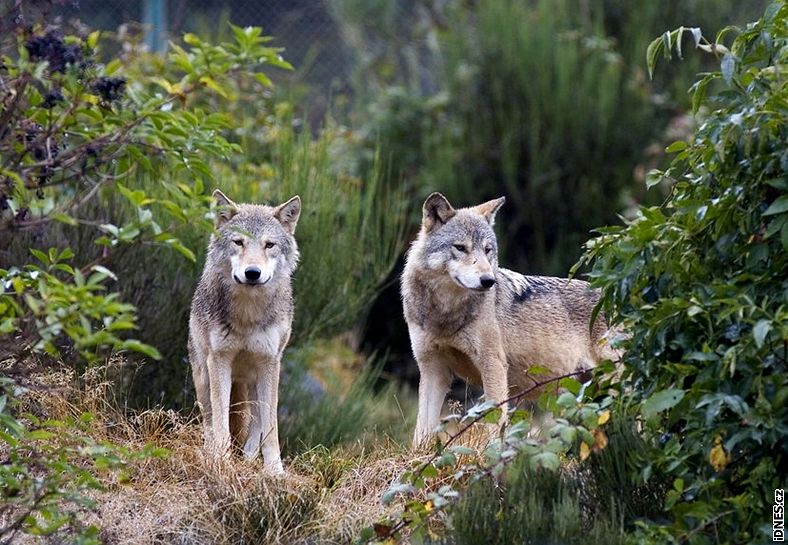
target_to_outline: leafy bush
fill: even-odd
[[[574,378],[580,371],[538,382],[530,388],[499,403],[486,402],[475,405],[464,415],[452,414],[442,419],[433,452],[412,462],[410,470],[403,472],[381,498],[386,505],[400,498],[404,499],[401,513],[365,529],[360,538],[384,540],[399,537],[407,530],[415,541],[436,535],[432,529],[441,519],[450,526],[443,539],[460,543],[481,539],[486,542],[503,543],[533,535],[571,542],[581,542],[590,527],[596,532],[609,532],[621,526],[614,506],[601,505],[570,498],[570,491],[593,486],[591,475],[586,472],[586,482],[576,488],[569,483],[561,458],[570,457],[585,461],[591,454],[606,449],[613,398],[606,397],[599,403],[584,397],[582,384]],[[532,416],[516,405],[529,393],[547,386],[560,386],[567,389],[557,397],[549,391],[540,396],[540,402],[552,408],[555,420],[540,433],[530,433]],[[521,474],[526,467],[531,476],[551,485],[545,489],[534,488]],[[490,429],[500,423],[504,404],[509,406],[506,423],[494,437]],[[495,491],[502,480],[512,485],[500,496]],[[474,444],[474,432],[479,432],[476,441],[484,451],[480,454],[466,443]],[[501,525],[498,520],[510,516],[512,525]],[[551,524],[561,517],[567,517],[560,526]],[[600,371],[609,372],[612,364]],[[531,490],[525,498],[522,492]],[[588,521],[597,516],[596,523]]]
[[[593,282],[603,289],[605,310],[631,332],[624,363],[625,402],[640,418],[652,446],[640,469],[640,478],[647,482],[655,471],[666,474],[673,484],[664,497],[664,509],[670,523],[644,523],[640,537],[661,543],[712,543],[721,536],[730,543],[759,543],[771,538],[771,511],[774,489],[784,487],[788,436],[786,360],[788,274],[788,129],[785,120],[788,90],[784,84],[788,47],[788,5],[776,1],[755,24],[722,29],[711,43],[696,29],[679,28],[655,40],[647,49],[650,70],[660,55],[682,54],[681,47],[692,36],[697,46],[719,58],[720,70],[704,75],[692,88],[694,108],[704,117],[692,140],[676,142],[667,149],[677,154],[668,170],[651,172],[649,182],[670,181],[672,193],[663,207],[643,208],[638,218],[622,228],[609,228],[590,244],[586,258],[593,260]]]
[[[112,304],[116,295],[101,295],[99,284],[114,275],[103,266],[112,254],[132,243],[169,246],[193,260],[195,255],[172,234],[172,225],[210,225],[203,213],[202,182],[212,178],[206,160],[229,155],[238,148],[216,133],[228,127],[225,116],[191,105],[191,96],[204,92],[221,94],[221,82],[231,72],[269,63],[281,64],[277,51],[263,46],[259,31],[235,29],[235,42],[221,47],[175,48],[170,60],[178,72],[176,82],[161,78],[126,79],[120,58],[104,64],[96,57],[100,35],[97,31],[85,37],[61,36],[57,31],[21,30],[3,35],[0,50],[10,53],[16,45],[17,56],[2,56],[2,132],[0,136],[0,200],[3,204],[0,231],[4,246],[33,242],[53,222],[90,227],[95,244],[94,250],[78,254],[78,267],[57,262],[74,256],[63,239],[57,241],[62,248],[43,259],[44,252],[34,254],[51,270],[46,274],[19,253],[10,252],[12,268],[1,272],[2,281],[13,284],[13,291],[3,294],[2,332],[9,333],[19,328],[28,335],[13,340],[20,351],[28,345],[55,353],[54,338],[63,333],[87,355],[98,346],[138,349],[155,356],[156,352],[141,343],[125,344],[113,334],[135,327],[128,306]],[[45,306],[44,299],[56,301],[59,295],[46,290],[49,284],[64,289],[62,273],[69,276],[68,284],[90,286],[87,290],[69,292],[68,305]],[[96,201],[116,193],[130,214],[113,214],[113,209],[97,211]],[[136,177],[155,180],[156,194],[130,187]],[[31,238],[14,236],[20,230],[32,233]],[[25,273],[20,272],[19,263],[28,262]],[[102,324],[100,313],[104,313],[110,321]],[[190,177],[194,185],[178,183]],[[107,304],[96,312],[103,298]],[[92,205],[94,214],[86,213]]]
[[[3,443],[4,456],[0,469],[0,538],[5,543],[11,543],[19,532],[40,537],[57,532],[78,543],[99,543],[97,526],[82,524],[81,512],[96,505],[89,493],[103,489],[102,480],[113,474],[119,482],[128,482],[134,461],[167,454],[164,450],[148,446],[140,450],[134,450],[103,442],[96,442],[88,433],[94,416],[87,412],[66,420],[42,419],[26,411],[21,418],[15,414],[19,408],[14,382],[5,377],[0,377],[0,437]]]

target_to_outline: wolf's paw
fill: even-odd
[[[286,474],[281,460],[277,460],[270,463],[264,463],[264,470],[273,476],[278,477],[284,477]]]
[[[229,439],[226,441],[219,441],[215,439],[209,442],[206,442],[205,447],[205,451],[210,455],[216,458],[229,459],[231,455],[230,443]]]

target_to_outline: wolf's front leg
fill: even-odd
[[[279,360],[265,366],[257,382],[257,403],[259,428],[260,432],[256,434],[259,441],[262,435],[262,451],[264,467],[273,473],[279,474],[284,473],[281,457],[278,435],[277,409],[278,405],[278,389],[280,365]]]
[[[204,444],[206,448],[210,448],[213,442],[212,423],[211,397],[210,384],[207,362],[207,357],[203,357],[201,361],[192,362],[192,371],[198,405],[202,418],[204,438]]]
[[[417,356],[420,373],[418,396],[418,411],[416,425],[413,440],[413,447],[416,448],[425,443],[432,437],[435,428],[439,424],[442,406],[451,384],[451,371],[439,352],[433,351]]]
[[[498,404],[509,398],[506,357],[501,343],[494,340],[497,335],[490,338],[489,342],[483,342],[479,356],[479,361],[474,363],[480,371],[485,400]],[[506,421],[507,413],[507,406],[504,402],[501,406],[502,413],[498,424],[502,425]]]
[[[212,421],[212,444],[210,448],[218,455],[228,457],[230,446],[229,409],[232,380],[232,357],[226,353],[210,352],[207,359],[207,364],[210,386],[210,401]]]

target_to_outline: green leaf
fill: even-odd
[[[131,339],[123,342],[120,347],[122,349],[131,350],[148,356],[154,359],[158,360],[162,357],[159,351],[154,347],[143,343],[137,340]]]
[[[721,64],[721,70],[722,76],[725,82],[730,85],[732,81],[733,76],[736,64],[735,57],[730,53],[726,53],[723,57]]]
[[[47,254],[37,249],[31,248],[29,250],[32,255],[38,259],[41,263],[48,266],[51,262]]]
[[[668,153],[673,153],[681,151],[687,148],[688,146],[687,142],[680,140],[674,142],[667,147],[665,151]]]
[[[768,334],[772,328],[772,320],[762,319],[755,324],[753,328],[753,336],[755,343],[758,348],[762,347]]]
[[[107,277],[111,278],[116,281],[118,280],[118,277],[110,270],[103,266],[99,265],[94,265],[96,266],[91,267],[91,271],[101,274],[102,279]]]
[[[580,392],[582,388],[582,383],[578,380],[574,378],[570,377],[565,377],[559,381],[558,386],[567,390],[576,397]]]
[[[647,173],[646,178],[646,184],[647,190],[657,185],[665,179],[664,172],[660,170],[656,169],[652,169]]]
[[[44,430],[36,430],[30,431],[27,435],[29,439],[34,440],[48,440],[55,437],[55,433]]]
[[[437,477],[438,473],[437,469],[434,464],[425,464],[421,469],[420,473],[423,478],[427,479]]]
[[[254,76],[256,80],[264,86],[267,87],[272,87],[273,85],[272,81],[264,74],[260,72],[259,72],[254,75]]]
[[[706,89],[708,85],[716,76],[712,74],[706,76],[701,80],[691,87],[692,95],[692,109],[693,115],[698,113],[700,106],[705,101]]]
[[[165,242],[193,263],[196,262],[196,257],[193,251],[188,248],[181,243],[179,239],[171,239]]]
[[[500,407],[496,407],[485,414],[481,421],[482,423],[496,424],[500,421],[502,414],[502,410]]]
[[[531,375],[537,376],[541,376],[550,375],[551,373],[550,369],[542,366],[535,365],[528,368],[527,372]]]
[[[788,212],[788,195],[783,195],[776,199],[763,213],[763,216],[780,214]]]
[[[382,495],[381,500],[384,505],[388,505],[394,500],[396,496],[404,494],[410,494],[416,491],[414,486],[408,483],[401,483],[397,482],[390,486],[388,490]]]
[[[569,408],[575,406],[577,403],[576,396],[577,395],[569,392],[565,392],[558,396],[556,401],[557,405],[564,408]]]
[[[670,31],[665,31],[662,36],[662,40],[664,45],[663,51],[666,59],[671,59],[671,51],[672,45],[671,41],[672,37]]]
[[[662,37],[659,37],[651,42],[647,48],[646,55],[648,73],[650,78],[653,78],[653,73],[659,53],[661,52],[664,47],[664,43]]]
[[[557,454],[553,452],[542,452],[533,456],[530,460],[530,464],[533,470],[543,468],[552,471],[557,471],[560,466],[560,460]]]
[[[781,242],[784,249],[788,249],[788,222],[786,222],[783,226],[781,230]]]
[[[91,49],[95,48],[98,42],[100,35],[100,31],[96,30],[96,31],[91,32],[88,36],[86,40],[86,45]]]
[[[183,41],[189,45],[194,46],[198,46],[202,43],[200,39],[196,34],[191,33],[187,33],[183,35]]]
[[[75,219],[68,215],[64,213],[60,212],[54,212],[49,216],[54,220],[63,223],[67,225],[74,226],[78,225],[78,223]]]
[[[460,445],[452,445],[446,449],[457,455],[463,455],[472,456],[476,454],[474,450],[468,447]]]
[[[436,460],[435,465],[436,468],[440,468],[445,467],[452,466],[456,465],[457,461],[456,455],[452,452],[447,450]]]
[[[694,39],[695,45],[696,47],[700,45],[700,42],[702,38],[702,33],[700,28],[698,27],[692,27],[688,29],[691,33]]]
[[[212,78],[208,76],[203,76],[199,78],[199,82],[215,92],[224,98],[228,98],[228,91],[221,86]]]
[[[680,389],[667,389],[669,390],[658,391],[643,403],[641,410],[644,417],[648,418],[660,412],[664,411],[673,407],[681,401],[685,395],[685,391]]]

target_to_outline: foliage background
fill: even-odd
[[[0,475],[10,510],[0,510],[4,532],[23,530],[97,539],[97,530],[80,522],[93,493],[124,502],[123,488],[102,492],[108,469],[146,491],[159,476],[166,486],[195,488],[166,531],[195,543],[238,540],[349,539],[374,519],[385,521],[361,534],[373,538],[408,526],[432,541],[508,543],[526,528],[541,539],[581,543],[593,534],[615,542],[708,542],[716,531],[739,543],[761,539],[770,490],[784,483],[785,337],[785,248],[784,3],[772,7],[758,27],[721,37],[731,50],[713,49],[714,30],[760,17],[766,1],[643,2],[562,0],[455,2],[276,2],[260,13],[249,3],[203,1],[185,15],[170,1],[172,43],[167,54],[149,52],[139,25],[143,3],[43,2],[26,3],[22,19],[5,17],[19,7],[2,5],[3,57],[2,208],[2,370],[17,382],[3,382],[0,415],[10,455]],[[509,199],[498,224],[503,263],[528,273],[566,275],[595,227],[602,232],[580,265],[604,291],[607,312],[631,328],[623,387],[600,378],[578,406],[579,384],[562,382],[573,394],[542,401],[558,419],[541,442],[529,443],[515,425],[475,462],[438,448],[439,465],[401,451],[413,424],[413,392],[402,383],[414,375],[395,282],[406,242],[417,227],[424,195],[441,189],[460,205],[504,195]],[[209,192],[215,184],[237,201],[281,201],[298,192],[306,204],[297,234],[304,259],[295,278],[297,321],[282,386],[282,439],[285,455],[309,484],[283,489],[261,480],[239,482],[231,477],[247,469],[193,460],[194,427],[186,418],[193,401],[185,352],[187,309],[210,230]],[[69,378],[53,396],[30,399],[42,372],[57,368]],[[681,24],[703,27],[710,56],[693,51],[692,32],[652,39]],[[31,54],[30,38],[53,40],[55,26],[72,35],[44,55]],[[378,506],[339,528],[333,509],[373,503]],[[388,496],[402,512],[379,506],[376,499],[396,475],[403,488]],[[682,43],[684,60],[652,68],[660,47],[677,54]],[[107,376],[99,402],[88,396],[98,368]],[[85,59],[53,69],[52,50]],[[267,25],[275,41],[227,22]],[[167,444],[173,451],[171,461],[155,461],[165,453],[145,443]],[[129,470],[149,464],[151,480]],[[185,446],[164,439],[171,431]]]

